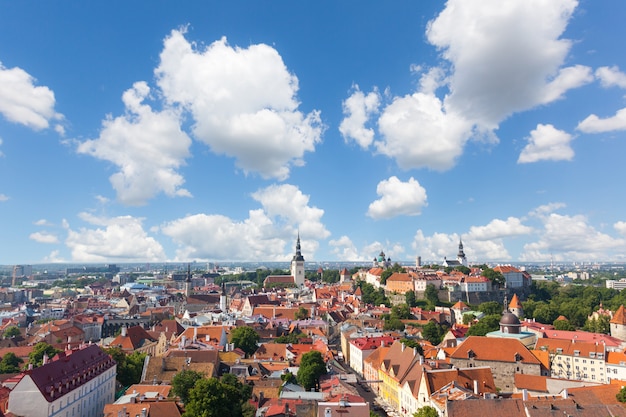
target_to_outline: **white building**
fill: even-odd
[[[8,410],[16,415],[32,417],[68,417],[72,416],[91,417],[98,417],[102,415],[105,404],[113,403],[115,394],[116,362],[97,345],[88,345],[79,349],[62,352],[39,367],[25,371],[21,374],[21,378],[9,395]]]

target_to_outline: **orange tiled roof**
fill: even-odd
[[[625,310],[624,305],[621,305],[616,312],[613,317],[610,321],[610,323],[624,325],[626,325],[626,314]]]
[[[518,294],[514,294],[509,303],[509,308],[520,308],[521,306],[519,299],[517,295]]]
[[[520,354],[522,363],[539,365],[540,361],[517,339],[503,338],[490,338],[483,336],[470,336],[449,356],[453,359],[468,359],[468,352],[472,351],[476,360],[485,361],[508,362],[516,362],[516,354]]]

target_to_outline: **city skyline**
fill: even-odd
[[[626,149],[626,59],[618,43],[626,34],[622,21],[626,4],[606,1],[543,0],[502,2],[452,0],[429,2],[331,2],[302,3],[233,1],[226,4],[190,4],[114,1],[101,4],[0,2],[0,162],[1,264],[217,262],[289,262],[299,234],[305,261],[369,262],[381,251],[396,261],[454,259],[460,240],[470,263],[626,262],[626,218],[620,168]]]

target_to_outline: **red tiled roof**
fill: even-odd
[[[517,339],[505,338],[491,338],[483,336],[470,336],[449,356],[454,359],[468,359],[468,353],[472,351],[476,360],[487,361],[508,362],[512,363],[516,362],[516,354],[520,354],[522,363],[539,365],[540,361]]]
[[[44,365],[24,372],[24,374],[30,377],[46,400],[51,403],[57,398],[95,378],[103,372],[116,365],[115,361],[97,345],[88,345],[81,349],[62,352],[56,355],[53,360]],[[51,397],[50,392],[55,390],[55,395]]]

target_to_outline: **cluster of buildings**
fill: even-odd
[[[494,267],[506,280],[497,286],[470,267],[470,273],[434,271],[415,265],[381,280],[382,272],[392,264],[382,251],[370,267],[351,274],[343,268],[338,284],[314,283],[305,279],[305,265],[298,237],[289,275],[269,276],[264,284],[272,290],[252,291],[223,284],[219,287],[206,277],[192,274],[190,268],[175,279],[141,280],[124,284],[117,273],[109,284],[90,285],[79,296],[30,299],[21,289],[3,290],[14,295],[0,315],[0,333],[16,325],[21,335],[0,340],[0,358],[10,352],[24,360],[24,371],[0,376],[0,416],[79,416],[132,417],[181,416],[185,407],[171,392],[172,379],[183,369],[195,370],[210,378],[232,373],[253,388],[250,402],[259,417],[304,417],[370,416],[370,410],[383,415],[410,417],[423,407],[433,407],[441,417],[497,415],[527,416],[579,415],[626,416],[626,410],[615,397],[626,379],[626,312],[623,306],[614,312],[600,308],[596,313],[610,318],[611,335],[557,330],[551,325],[524,319],[521,301],[530,287],[530,275],[511,266]],[[438,307],[431,311],[414,306],[402,332],[385,330],[385,319],[392,309],[364,303],[358,280],[367,282],[399,300],[410,290],[422,298],[431,284],[443,301],[452,301],[452,307]],[[473,320],[463,320],[469,314],[478,319],[481,315],[468,306],[480,301],[505,300],[499,330],[480,336],[466,336]],[[314,391],[306,391],[284,375],[297,374],[302,356],[311,351],[321,352],[329,370]],[[138,383],[127,388],[119,384],[117,364],[104,348],[117,348],[125,354],[146,353]],[[256,351],[248,355],[231,341],[234,328],[249,326],[260,336]],[[47,342],[61,352],[37,367],[29,366],[29,355],[38,342]],[[427,341],[423,330],[431,323],[449,329],[437,346]],[[445,260],[447,266],[467,266],[461,242],[456,261]]]

